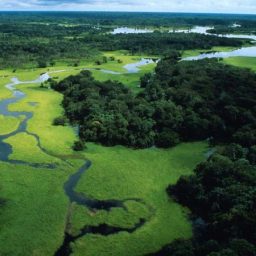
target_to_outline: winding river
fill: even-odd
[[[6,88],[13,92],[13,98],[8,99],[0,101],[0,115],[13,117],[18,118],[23,118],[16,130],[8,134],[0,136],[0,161],[3,161],[14,164],[22,164],[38,168],[45,168],[54,169],[57,165],[53,164],[29,163],[24,161],[18,160],[10,160],[9,157],[12,153],[12,146],[5,142],[5,140],[19,133],[25,133],[32,136],[36,139],[38,147],[46,154],[50,155],[41,145],[39,137],[35,134],[27,131],[27,126],[28,122],[33,116],[33,112],[13,112],[8,110],[9,105],[17,102],[21,100],[27,96],[24,93],[18,90],[14,87],[20,84],[36,83],[40,83],[45,81],[49,79],[48,74],[44,74],[37,79],[33,81],[21,82],[17,78],[13,78],[11,83],[6,85]]]
[[[8,134],[0,136],[0,161],[18,165],[25,165],[30,166],[36,169],[43,168],[51,169],[53,170],[58,168],[57,164],[30,163],[28,162],[17,160],[11,160],[9,158],[13,151],[12,146],[4,141],[7,139],[19,133],[25,133],[35,138],[38,146],[45,154],[52,156],[56,158],[57,156],[52,154],[42,147],[40,139],[36,134],[32,133],[27,130],[28,122],[33,116],[33,112],[17,111],[10,111],[9,106],[20,101],[26,97],[26,94],[15,87],[21,84],[32,84],[46,82],[50,77],[49,72],[41,75],[38,79],[31,81],[21,81],[16,78],[13,78],[10,83],[6,85],[7,89],[13,92],[12,98],[0,101],[0,115],[8,116],[18,118],[23,118],[16,130]],[[83,194],[75,192],[75,188],[81,178],[91,166],[93,164],[88,160],[84,158],[84,164],[73,174],[68,178],[63,187],[65,193],[69,200],[69,207],[67,211],[70,213],[71,205],[75,203],[84,207],[95,213],[97,210],[103,210],[110,212],[112,208],[121,208],[127,212],[126,202],[131,201],[135,201],[146,206],[150,214],[149,218],[154,215],[154,210],[150,207],[142,200],[138,198],[130,198],[122,200],[99,200],[91,198]],[[78,235],[73,235],[68,232],[68,227],[71,225],[70,220],[70,216],[67,217],[64,239],[63,243],[54,255],[59,256],[69,256],[72,252],[71,243],[72,243],[84,236],[90,234],[98,234],[106,236],[120,232],[127,232],[132,233],[134,232],[145,224],[147,220],[142,218],[130,228],[123,228],[115,226],[111,226],[103,223],[96,226],[89,226],[87,225],[83,227]],[[138,72],[140,67],[155,62],[150,59],[143,59],[140,61],[123,67],[127,70],[127,73],[134,73]],[[62,161],[68,160],[68,155],[65,160],[62,158],[58,158]],[[51,72],[54,73],[63,72],[64,70]],[[105,70],[100,70],[103,72],[109,72]],[[77,159],[82,159],[78,155]],[[76,156],[72,156],[73,160]]]

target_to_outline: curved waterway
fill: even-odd
[[[85,207],[94,213],[100,210],[104,210],[110,212],[114,208],[121,208],[128,212],[128,210],[125,203],[129,201],[135,201],[139,203],[143,204],[147,207],[153,217],[153,209],[147,206],[143,200],[135,198],[133,198],[122,200],[100,200],[91,198],[81,193],[76,192],[75,188],[81,178],[90,167],[92,163],[90,161],[86,161],[84,165],[74,174],[70,176],[68,180],[64,185],[64,189],[66,194],[69,198],[70,202],[70,206],[74,203]],[[78,235],[73,235],[68,232],[69,227],[72,226],[70,219],[70,212],[67,217],[65,235],[63,243],[60,248],[56,251],[55,256],[69,256],[72,252],[71,244],[75,242],[79,239],[89,234],[98,234],[104,236],[112,235],[121,232],[125,232],[132,233],[143,226],[147,220],[143,218],[139,219],[137,223],[133,227],[129,228],[123,228],[115,226],[111,226],[103,223],[96,226],[89,226],[87,225],[81,228]]]
[[[69,206],[63,243],[54,255],[59,256],[69,256],[72,252],[71,243],[72,243],[86,235],[91,234],[98,234],[104,236],[124,232],[132,233],[143,226],[147,220],[142,218],[130,228],[123,228],[115,226],[112,226],[102,223],[97,226],[87,226],[82,227],[78,235],[73,235],[68,232],[68,228],[71,226],[70,219],[70,210],[73,203],[77,204],[87,208],[94,213],[99,210],[104,210],[109,212],[114,208],[121,208],[127,212],[126,202],[130,201],[134,201],[144,205],[147,207],[151,217],[155,211],[142,200],[137,198],[130,198],[123,200],[100,200],[91,198],[81,193],[76,193],[75,188],[81,178],[91,166],[93,164],[88,160],[84,159],[84,163],[75,173],[70,176],[63,186],[65,193],[69,199]],[[17,111],[9,111],[9,107],[10,105],[18,102],[26,97],[26,94],[16,88],[17,85],[24,84],[32,84],[46,82],[50,77],[48,73],[46,73],[41,75],[38,79],[31,81],[20,81],[16,78],[12,79],[11,83],[7,84],[5,87],[13,92],[12,98],[0,101],[0,114],[6,116],[18,118],[23,118],[16,130],[8,134],[0,136],[0,161],[6,162],[17,165],[20,164],[34,167],[35,168],[42,168],[55,169],[59,166],[53,163],[45,164],[37,163],[33,163],[17,160],[10,160],[9,158],[12,153],[12,146],[5,142],[6,139],[20,133],[26,133],[34,137],[37,141],[38,147],[45,153],[56,158],[58,156],[51,154],[45,149],[41,145],[39,136],[27,131],[27,126],[28,122],[33,116],[33,112]],[[143,60],[143,65],[148,64],[148,61]],[[51,73],[56,73],[66,71],[64,70],[53,72]],[[141,61],[138,66],[142,66]],[[62,157],[58,159],[64,161]],[[133,64],[137,67],[138,63]],[[130,70],[131,72],[135,72],[135,70]],[[76,157],[72,156],[74,160]],[[81,157],[76,158],[80,160]]]
[[[157,58],[141,58],[139,61],[132,63],[127,64],[122,67],[126,70],[125,74],[124,72],[117,72],[115,71],[98,68],[85,68],[82,70],[87,70],[91,71],[94,70],[99,71],[103,73],[116,75],[127,74],[132,74],[137,73],[139,72],[141,67],[151,64],[157,63],[160,60]]]
[[[16,86],[20,84],[39,83],[43,82],[49,79],[49,74],[43,74],[37,79],[32,81],[28,81],[20,82],[17,78],[13,78],[11,83],[6,85],[6,88],[13,92],[13,98],[7,99],[0,101],[0,115],[8,117],[12,117],[19,118],[23,119],[16,130],[8,134],[2,135],[0,137],[0,161],[7,162],[13,164],[21,164],[31,166],[37,168],[45,168],[54,169],[57,165],[53,163],[48,164],[36,163],[31,163],[19,160],[14,160],[8,159],[12,153],[12,146],[4,141],[5,140],[20,133],[25,133],[35,138],[37,142],[38,147],[46,154],[50,155],[41,145],[39,137],[35,134],[27,131],[27,126],[28,122],[33,116],[33,112],[15,111],[9,111],[9,105],[16,103],[25,98],[26,96],[24,93],[16,89]]]

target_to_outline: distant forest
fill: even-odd
[[[236,14],[215,14],[169,13],[144,13],[110,12],[25,12],[0,12],[0,19],[5,23],[26,23],[38,21],[39,23],[46,22],[58,24],[61,23],[68,23],[83,24],[125,26],[157,26],[190,25],[200,25],[204,26],[213,25],[231,25],[235,22],[243,22],[255,24],[256,15]]]
[[[174,50],[203,49],[209,49],[214,46],[231,46],[240,47],[246,40],[234,39],[195,34],[176,34],[163,32],[160,28],[165,27],[189,28],[195,25],[216,25],[218,29],[223,29],[236,22],[244,23],[248,28],[256,27],[254,16],[246,15],[237,16],[227,15],[224,20],[222,15],[200,15],[192,14],[188,15],[176,14],[153,14],[143,13],[139,14],[135,13],[99,13],[95,12],[81,13],[55,13],[51,12],[47,13],[34,12],[32,13],[0,12],[0,67],[22,68],[27,66],[40,67],[54,66],[55,62],[60,59],[69,60],[70,63],[74,63],[79,59],[89,60],[96,59],[101,55],[100,51],[109,50],[127,50],[132,54],[154,54],[163,56],[168,55],[170,51]],[[122,26],[148,26],[152,26],[155,32],[153,33],[137,35],[132,34],[112,35],[108,33],[115,27]],[[248,45],[251,42],[247,40]]]

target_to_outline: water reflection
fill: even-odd
[[[245,47],[235,50],[227,52],[217,52],[207,53],[203,53],[197,56],[183,58],[183,60],[188,61],[205,59],[206,58],[220,58],[239,57],[256,57],[256,46],[252,46],[254,47]]]

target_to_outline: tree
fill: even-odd
[[[53,122],[53,125],[58,126],[65,126],[68,121],[66,117],[65,116],[61,116],[56,118],[55,118]]]
[[[256,256],[256,249],[255,245],[254,245],[243,239],[235,239],[230,242],[230,246],[235,253],[239,256]]]
[[[228,157],[233,161],[235,161],[244,157],[245,157],[245,151],[241,145],[233,143],[229,144],[229,145],[225,147],[223,154],[224,155]]]
[[[77,141],[75,141],[73,146],[73,150],[78,151],[83,151],[85,148],[85,143],[81,140]]]
[[[248,158],[251,163],[251,164],[256,165],[256,146],[253,146],[249,149]]]
[[[43,59],[39,59],[38,62],[38,68],[46,68],[47,66],[47,62]]]
[[[158,134],[158,135],[155,142],[156,146],[160,147],[161,148],[169,148],[174,146],[178,144],[179,144],[180,141],[178,133],[175,132],[171,130],[165,130]]]
[[[180,239],[182,240],[177,240],[175,241],[170,245],[163,248],[160,253],[155,253],[154,256],[197,256],[194,254],[194,250],[193,245],[190,240],[184,240]]]

